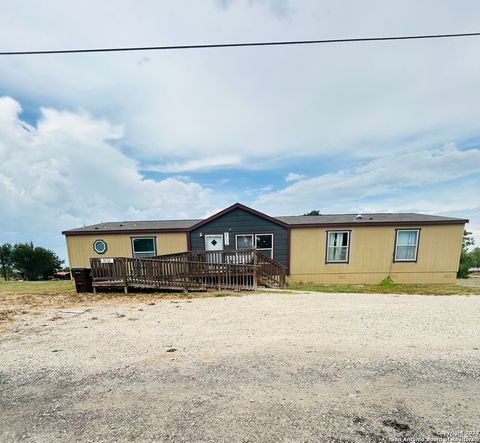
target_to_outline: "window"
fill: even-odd
[[[256,249],[262,253],[264,255],[270,258],[273,258],[273,234],[256,234],[255,237],[255,245]]]
[[[349,255],[350,231],[327,231],[327,240],[326,263],[348,263]]]
[[[132,238],[132,254],[134,258],[140,258],[156,256],[156,252],[155,237],[143,237],[139,238]]]
[[[264,255],[268,257],[273,258],[273,234],[236,234],[236,250],[249,249],[256,249]]]
[[[241,235],[236,235],[236,249],[252,249],[254,248],[253,243],[253,234],[239,234]]]
[[[419,230],[397,230],[396,233],[395,252],[395,256],[394,261],[416,261],[417,257],[418,244]]]
[[[96,240],[93,244],[93,248],[95,252],[99,254],[103,254],[105,253],[107,249],[107,245],[105,241],[101,240]]]

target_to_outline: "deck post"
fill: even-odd
[[[123,258],[123,265],[124,277],[125,289],[125,293],[128,293],[127,284],[128,286],[128,281],[127,276],[128,278],[127,265],[127,259],[125,258]]]
[[[258,287],[257,276],[257,259],[258,259],[256,251],[257,250],[253,250],[253,263],[254,267],[253,272],[253,281],[254,291],[257,291]]]
[[[221,287],[221,281],[220,270],[220,266],[217,265],[217,275],[218,291],[222,292],[220,291],[222,290]]]

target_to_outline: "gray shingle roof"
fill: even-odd
[[[353,224],[351,225],[374,223],[406,223],[410,222],[414,223],[419,222],[453,222],[457,221],[460,223],[465,220],[457,218],[423,214],[413,213],[371,213],[367,214],[361,214],[362,217],[357,219],[357,214],[328,214],[316,216],[288,216],[274,217],[290,225],[327,224]]]
[[[149,230],[153,231],[162,230],[185,230],[202,220],[198,219],[191,219],[189,220],[160,220],[136,221],[106,222],[69,230],[64,232],[71,233],[113,231],[144,231]]]
[[[457,218],[423,214],[411,213],[372,213],[368,214],[362,214],[362,219],[357,219],[357,214],[330,214],[315,216],[287,216],[273,217],[278,220],[291,226],[303,226],[314,225],[327,226],[331,225],[336,226],[340,225],[349,226],[376,224],[394,225],[399,224],[445,223],[448,224],[456,223],[460,224],[468,222],[468,220]],[[168,231],[185,231],[201,221],[201,219],[189,219],[187,220],[162,220],[140,221],[107,222],[64,231],[67,234],[75,234],[103,232],[145,232]]]

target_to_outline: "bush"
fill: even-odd
[[[469,269],[473,267],[474,265],[474,258],[471,252],[465,251],[467,250],[462,250],[460,258],[459,268],[457,273],[457,277],[460,278],[468,278],[469,276]]]
[[[378,284],[381,286],[393,286],[395,284],[393,280],[392,280],[390,276],[387,277]]]

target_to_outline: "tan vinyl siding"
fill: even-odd
[[[349,264],[325,264],[326,228],[292,228],[291,236],[290,281],[335,284],[359,284],[378,283],[390,274],[395,283],[454,283],[456,278],[464,226],[459,225],[404,226],[400,229],[420,229],[417,262],[393,263],[393,256],[396,232],[395,227],[351,227]]]
[[[75,268],[90,267],[89,261],[91,257],[132,257],[131,237],[155,237],[157,254],[166,254],[187,251],[187,234],[183,232],[179,233],[143,233],[138,235],[130,234],[118,234],[76,235],[68,235],[66,238],[69,262],[71,268]],[[103,254],[97,254],[93,249],[93,245],[94,241],[99,239],[104,240],[107,245],[107,251]]]

